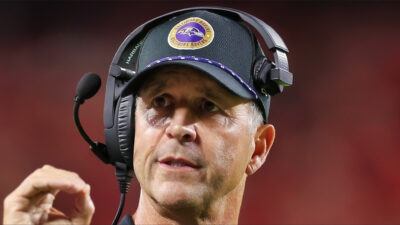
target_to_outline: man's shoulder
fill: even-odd
[[[126,214],[122,219],[118,225],[134,225],[134,223],[132,219],[132,216],[130,214]]]

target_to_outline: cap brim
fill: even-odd
[[[149,74],[156,69],[162,67],[169,65],[180,65],[189,67],[203,72],[215,80],[230,91],[239,96],[246,99],[255,99],[254,95],[232,75],[224,70],[217,67],[211,64],[196,61],[174,60],[159,63],[143,70],[136,74],[135,77],[130,80],[127,85],[122,92],[122,97],[136,91],[136,89],[140,88],[140,84],[144,81]]]

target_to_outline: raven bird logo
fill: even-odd
[[[169,46],[175,49],[179,49],[192,50],[199,49],[207,46],[213,41],[214,37],[214,30],[212,26],[208,22],[201,18],[197,17],[191,17],[181,21],[174,26],[170,31],[168,35],[168,42]]]
[[[190,26],[188,26],[177,32],[178,34],[187,35],[190,37],[194,35],[195,36],[197,36],[203,38],[204,36],[204,35],[198,28]]]

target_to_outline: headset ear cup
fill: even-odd
[[[134,99],[134,95],[129,95],[121,98],[119,106],[117,121],[117,132],[120,152],[126,163],[131,166],[133,165],[133,147],[134,125],[134,118],[131,117],[135,115]]]
[[[267,57],[261,56],[263,57],[258,58],[255,63],[254,66],[253,77],[256,85],[262,93],[272,95],[282,92],[283,86],[276,83],[275,81],[271,80],[271,70],[275,67],[271,61],[266,58]]]

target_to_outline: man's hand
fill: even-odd
[[[94,205],[90,197],[90,186],[87,184],[75,173],[55,168],[51,166],[45,165],[32,173],[10,194],[4,199],[4,210],[3,223],[6,224],[89,224],[94,212]],[[70,216],[68,216],[52,207],[55,197],[60,190],[76,196],[75,202],[75,206]]]

